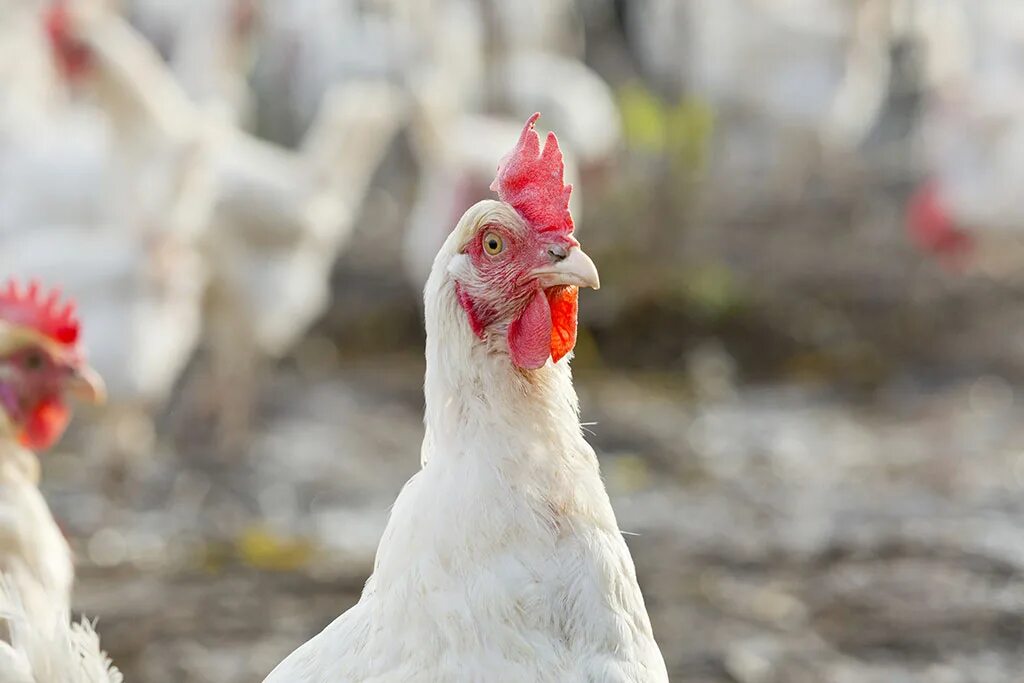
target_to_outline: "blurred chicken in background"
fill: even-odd
[[[248,76],[255,54],[255,41],[260,21],[260,0],[188,0],[173,2],[162,0],[126,0],[120,4],[124,14],[153,45],[163,57],[186,93],[196,104],[228,122],[244,125],[251,123],[255,106]]]
[[[143,392],[165,400],[199,341],[200,311],[217,381],[212,393],[222,398],[224,419],[244,431],[256,358],[278,356],[288,350],[327,305],[330,270],[350,231],[369,182],[403,117],[400,94],[384,85],[351,83],[328,92],[300,150],[292,151],[258,139],[231,124],[216,110],[197,105],[147,42],[121,17],[101,4],[58,3],[47,18],[58,65],[76,90],[85,91],[109,125],[113,149],[123,152],[126,183],[113,183],[116,196],[148,211],[127,214],[123,244],[102,246],[111,254],[122,253],[133,268],[148,263],[152,285],[100,265],[112,259],[85,259],[94,277],[118,287],[118,294],[129,299],[143,332],[158,336],[116,353],[120,366],[135,354],[154,354],[126,366],[157,372],[156,380],[130,386],[125,393]],[[81,55],[82,65],[72,68],[65,55]],[[119,309],[114,318],[129,321],[133,315]],[[132,243],[145,250],[143,256],[131,251]],[[103,354],[115,344],[97,344]],[[105,303],[118,295],[99,295]],[[112,318],[105,330],[117,329]]]
[[[109,379],[112,401],[99,435],[98,450],[126,458],[149,449],[153,435],[148,416],[166,400],[199,339],[201,305],[206,279],[197,244],[211,197],[202,148],[192,132],[197,125],[187,109],[176,108],[175,85],[150,77],[159,73],[160,58],[121,25],[109,19],[102,5],[58,3],[34,14],[47,52],[37,55],[59,75],[59,97],[45,115],[4,131],[10,150],[0,161],[7,182],[0,192],[0,236],[5,242],[0,258],[4,271],[59,283],[78,298],[83,313],[92,321],[86,342],[94,351],[94,362]],[[81,25],[89,25],[89,43]]]
[[[921,126],[920,147],[927,177],[911,199],[908,209],[908,228],[915,243],[951,266],[973,266],[1001,278],[1014,278],[1024,257],[1020,236],[1024,221],[1020,192],[1024,182],[1024,96],[1018,84],[1024,71],[1024,5],[1008,0],[992,0],[955,6],[956,30],[937,31],[943,26],[928,25],[931,51],[956,57],[934,78]]]
[[[297,151],[288,150],[232,129],[216,155],[217,193],[204,248],[210,264],[213,281],[208,301],[208,330],[216,368],[225,374],[226,386],[230,395],[252,396],[253,369],[246,366],[263,358],[278,358],[293,347],[330,303],[330,274],[341,249],[345,246],[372,178],[404,118],[401,94],[385,84],[348,83],[326,92],[317,117]],[[231,418],[242,432],[248,411],[247,403]]]

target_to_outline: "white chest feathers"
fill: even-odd
[[[267,680],[317,683],[425,681],[557,681],[632,682],[667,681],[664,665],[653,636],[632,563],[602,489],[596,501],[588,491],[589,508],[566,501],[560,506],[494,479],[492,487],[479,480],[456,496],[451,488],[468,483],[447,469],[427,467],[407,484],[397,501],[378,553],[377,566],[359,603],[283,662]]]

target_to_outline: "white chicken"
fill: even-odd
[[[584,51],[584,30],[579,3],[574,0],[527,0],[516,3],[510,3],[499,0],[486,0],[478,4],[483,14],[488,32],[489,43],[506,53],[518,50],[542,52],[574,58],[582,58]]]
[[[38,488],[40,465],[34,452],[51,447],[61,436],[70,418],[69,394],[95,402],[103,399],[104,389],[98,375],[86,364],[79,336],[79,327],[73,305],[60,303],[57,292],[44,293],[34,284],[23,290],[12,281],[0,291],[0,569],[18,595],[30,620],[46,629],[54,617],[69,610],[73,568],[70,550]]]
[[[171,2],[160,0],[132,0],[125,4],[124,10],[131,20],[165,57],[176,78],[190,98],[227,122],[244,123],[252,117],[253,97],[247,79],[254,55],[254,37],[259,11],[259,0],[190,0]]]
[[[417,61],[417,19],[427,19],[434,2],[401,0],[367,3],[350,0],[294,0],[286,3],[273,2],[264,4],[260,25],[260,49],[252,74],[252,81],[259,98],[259,125],[272,139],[290,143],[298,141],[317,116],[325,94],[335,86],[356,82],[397,82]]]
[[[120,128],[145,132],[192,163],[177,183],[168,178],[159,186],[186,188],[192,201],[180,203],[181,217],[172,235],[192,236],[209,280],[194,277],[207,306],[206,332],[214,360],[214,370],[222,382],[245,381],[257,356],[278,356],[293,344],[328,304],[330,269],[351,230],[366,189],[404,115],[402,99],[391,86],[355,82],[342,85],[329,92],[299,151],[295,152],[258,139],[212,115],[191,101],[145,41],[120,17],[111,12],[81,12],[70,26],[70,39],[87,46],[91,64],[80,80],[97,90],[98,102]]]
[[[343,681],[668,681],[665,665],[654,638],[630,556],[603,485],[594,451],[583,438],[568,359],[575,342],[578,287],[599,287],[597,269],[575,240],[557,140],[550,134],[542,152],[532,116],[513,151],[502,162],[493,186],[501,201],[483,200],[466,211],[438,253],[425,293],[426,319],[425,438],[421,454],[423,467],[400,492],[378,550],[374,570],[358,603],[283,661],[265,680],[269,683],[339,683]]]
[[[951,65],[934,84],[924,116],[922,139],[928,178],[911,200],[907,225],[916,244],[944,259],[958,264],[974,249],[973,262],[996,276],[1020,271],[1020,235],[1024,227],[1024,212],[1020,200],[1020,189],[1024,180],[1024,97],[1020,87],[1024,79],[1024,5],[1010,0],[995,0],[958,7],[967,47],[960,62]],[[932,39],[930,49],[945,55],[953,53],[947,39],[957,33],[947,28],[941,36],[947,40]]]
[[[230,440],[244,439],[252,396],[261,360],[280,357],[294,346],[329,304],[331,270],[355,226],[355,221],[372,179],[404,117],[402,96],[386,84],[348,83],[331,90],[325,97],[319,114],[297,153],[233,130],[226,130],[214,159],[217,191],[203,248],[211,272],[206,333],[209,338],[217,383],[233,387],[222,413],[222,436]]]
[[[514,50],[496,61],[496,74],[493,87],[500,92],[495,96],[504,102],[509,113],[519,119],[539,110],[545,111],[551,127],[559,130],[584,174],[590,169],[607,166],[615,156],[621,141],[621,125],[615,96],[607,82],[580,60],[548,52]]]
[[[112,401],[95,430],[94,450],[125,462],[147,451],[153,434],[151,415],[167,398],[198,343],[206,279],[197,244],[211,197],[202,144],[191,131],[196,127],[175,103],[174,87],[154,78],[143,93],[137,86],[159,73],[160,58],[98,5],[56,2],[34,18],[47,34],[48,58],[70,89],[78,94],[97,93],[104,109],[76,97],[28,119],[13,122],[0,133],[4,151],[0,158],[0,270],[57,283],[75,294],[85,315],[96,322],[86,331],[86,342],[94,351],[94,362],[108,380]],[[118,60],[132,63],[132,68],[102,68]],[[102,50],[78,33],[87,24],[89,36]]]
[[[33,619],[26,609],[17,583],[6,576],[0,576],[0,623],[5,627],[9,641],[0,641],[0,683],[123,683],[123,677],[100,646],[99,637],[93,625],[84,618],[79,622],[71,622],[66,610],[55,610],[54,618],[44,625]]]
[[[404,118],[403,97],[386,84],[350,83],[331,90],[325,98],[319,114],[297,153],[232,130],[226,130],[215,157],[217,192],[205,242],[209,260],[218,267],[214,272],[215,286],[223,286],[233,301],[230,307],[244,316],[245,331],[251,333],[260,351],[276,357],[290,348],[328,304],[329,278],[332,266],[354,227],[354,222],[373,175]],[[243,332],[235,327],[234,336]]]
[[[50,59],[44,28],[38,20],[40,12],[38,4],[30,0],[0,0],[0,131],[6,130],[12,123],[40,115],[54,105],[61,98],[57,75]]]

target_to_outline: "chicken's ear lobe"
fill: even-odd
[[[465,291],[459,283],[456,283],[455,288],[457,299],[460,306],[466,314],[470,326],[474,334],[477,338],[482,340],[484,336],[485,324],[481,316],[481,312],[477,310],[477,306],[471,297]]]

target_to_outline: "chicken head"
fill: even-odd
[[[544,366],[549,357],[556,363],[575,346],[579,287],[600,287],[597,269],[573,235],[574,226],[568,205],[572,187],[564,184],[562,155],[555,134],[549,133],[542,149],[534,126],[540,114],[529,118],[513,151],[502,160],[491,189],[497,192],[501,201],[484,200],[467,211],[456,230],[461,246],[459,255],[450,266],[460,304],[475,335],[482,340],[504,339],[513,364],[526,370]]]
[[[0,293],[0,407],[6,428],[23,445],[33,450],[41,450],[51,447],[64,432],[70,417],[67,397],[74,396],[92,402],[101,402],[105,396],[104,384],[98,374],[87,365],[79,340],[79,327],[73,302],[62,303],[57,290],[44,294],[35,282],[22,289],[13,280]]]

